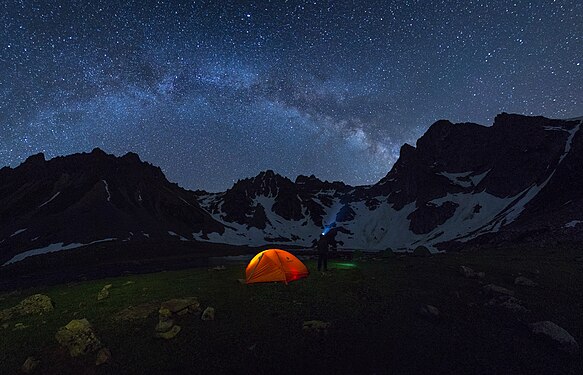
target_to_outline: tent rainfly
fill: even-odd
[[[261,252],[254,257],[249,263],[246,269],[246,283],[271,282],[281,281],[286,283],[303,278],[308,276],[309,272],[305,265],[296,257],[290,253],[286,251],[278,249],[270,249]]]

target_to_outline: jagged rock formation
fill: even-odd
[[[583,241],[583,134],[580,130],[583,119],[561,120],[506,114],[499,114],[491,127],[468,123],[455,124],[444,120],[435,122],[413,147],[405,143],[397,161],[387,175],[374,185],[353,187],[340,182],[321,181],[314,176],[299,176],[294,181],[270,171],[239,181],[222,193],[191,192],[167,181],[159,168],[143,162],[133,153],[118,158],[97,149],[90,153],[60,157],[47,161],[42,154],[32,156],[17,168],[0,168],[0,263],[17,261],[31,255],[76,247],[101,241],[146,241],[152,238],[174,241],[204,241],[242,245],[277,244],[311,246],[325,227],[333,227],[341,247],[354,249],[409,251],[423,245],[433,251],[487,243],[535,241],[545,244],[564,239]]]

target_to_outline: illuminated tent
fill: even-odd
[[[297,257],[286,251],[278,249],[270,249],[261,252],[254,257],[249,263],[246,269],[246,283],[269,282],[281,281],[286,283],[308,276],[309,272],[306,267]]]

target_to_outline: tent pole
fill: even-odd
[[[288,284],[288,283],[284,268],[280,258],[279,255],[278,251],[275,251],[277,257],[280,264],[280,270],[281,268],[284,274],[284,281],[287,286]]]

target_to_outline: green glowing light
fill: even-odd
[[[349,269],[356,268],[357,266],[356,264],[348,262],[349,263],[336,263],[334,264],[335,268],[342,269]]]

